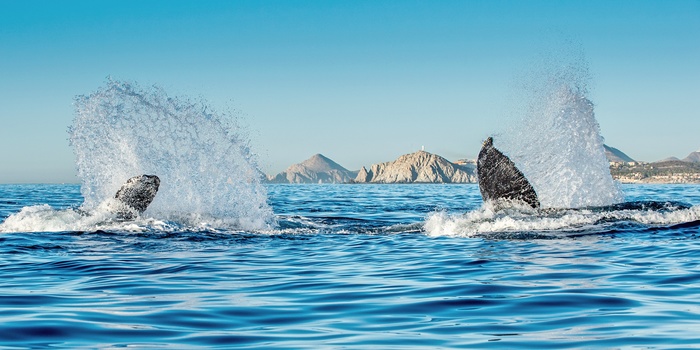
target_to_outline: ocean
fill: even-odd
[[[366,185],[265,185],[266,200],[272,213],[263,226],[247,228],[255,216],[236,223],[161,217],[159,196],[141,218],[129,222],[80,210],[84,198],[78,185],[0,185],[0,348],[288,348],[395,348],[700,348],[700,185],[625,185],[621,188],[628,206],[571,210],[493,212],[483,206],[478,185]]]

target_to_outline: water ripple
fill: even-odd
[[[271,202],[281,226],[269,232],[183,229],[132,231],[101,229],[77,231],[0,233],[0,347],[13,348],[310,348],[595,348],[624,347],[685,348],[700,345],[696,329],[700,318],[700,264],[697,259],[699,227],[691,222],[657,226],[640,223],[597,223],[575,234],[511,239],[495,235],[467,236],[432,235],[420,228],[435,211],[458,217],[465,212],[463,201],[479,197],[475,186],[367,186],[271,187]],[[666,192],[653,186],[633,187],[634,199],[665,199]],[[6,201],[37,206],[42,198],[13,196],[23,191],[14,187],[2,193]],[[671,186],[672,192],[689,196],[675,199],[698,205],[700,188]],[[67,189],[59,186],[37,192],[44,197]],[[21,209],[9,204],[0,207],[6,217]],[[55,208],[71,208],[73,199]]]

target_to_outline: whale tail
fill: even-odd
[[[154,175],[139,175],[128,179],[116,193],[115,198],[129,208],[139,214],[143,213],[153,200],[159,188],[160,180],[158,176]],[[132,219],[135,215],[130,212],[118,213],[126,219]]]
[[[483,200],[491,203],[498,207],[511,206],[519,204],[525,204],[533,208],[539,208],[540,204],[536,193],[532,186],[522,173],[509,158],[493,146],[493,138],[489,137],[484,143],[478,157],[477,164],[478,183]]]

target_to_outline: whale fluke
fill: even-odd
[[[139,214],[144,212],[153,200],[159,188],[160,180],[158,176],[154,175],[140,175],[129,178],[116,193],[115,198],[125,205],[131,208]],[[119,213],[127,219],[133,218],[133,213]]]
[[[493,146],[493,138],[489,137],[484,143],[478,156],[477,165],[478,182],[481,194],[484,201],[494,203],[497,207],[519,202],[528,205],[533,208],[539,208],[540,204],[537,195],[532,186],[522,173],[509,158]]]

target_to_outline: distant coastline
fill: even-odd
[[[292,165],[282,172],[275,175],[264,175],[264,183],[313,184],[344,183],[352,184],[363,183],[398,184],[427,183],[452,184],[477,183],[476,160],[462,159],[452,162],[441,156],[421,150],[417,152],[405,154],[395,160],[376,164],[353,171],[345,168],[322,154],[317,154],[300,163]],[[700,184],[700,151],[690,153],[685,159],[670,158],[657,162],[641,162],[633,159],[618,149],[605,145],[605,152],[610,164],[610,171],[613,178],[621,183],[666,184]]]
[[[648,184],[652,183],[665,184],[700,183],[700,163],[694,163],[677,160],[678,161],[665,161],[650,163],[641,162],[621,163],[613,163],[610,168],[613,178],[622,183],[644,183]]]

